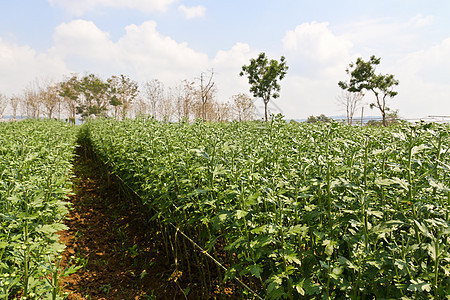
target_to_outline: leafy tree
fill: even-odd
[[[124,75],[118,76],[112,76],[107,80],[108,86],[108,90],[109,104],[114,107],[114,115],[117,120],[119,117],[119,110],[123,111],[122,112],[122,119],[125,119],[127,115],[129,109],[134,100],[138,95],[138,84],[134,81]]]
[[[73,75],[64,81],[60,82],[59,87],[59,96],[63,97],[65,104],[69,114],[69,120],[75,124],[75,122],[77,111],[78,100],[80,92],[78,87],[79,83],[77,75]]]
[[[309,118],[305,121],[308,123],[326,122],[331,122],[331,119],[326,116],[323,114],[320,115],[316,117],[312,115],[308,117]]]
[[[78,83],[77,88],[81,95],[78,99],[77,113],[81,115],[81,119],[84,120],[89,117],[92,116],[98,117],[97,116],[105,115],[107,109],[108,99],[107,95],[108,95],[109,84],[105,82],[100,78],[93,74],[89,74],[80,79]]]
[[[244,65],[239,75],[242,76],[247,75],[250,86],[251,84],[250,91],[254,97],[258,97],[263,99],[265,107],[265,121],[268,122],[268,113],[267,106],[271,98],[275,99],[279,97],[280,86],[277,80],[282,80],[286,75],[288,68],[284,56],[281,57],[280,62],[273,60],[269,61],[264,52],[259,54],[258,59],[251,59],[249,65]]]
[[[344,90],[355,93],[367,91],[372,91],[376,98],[376,102],[370,104],[370,108],[377,107],[381,112],[383,125],[387,127],[386,114],[389,110],[386,104],[386,97],[392,98],[398,94],[393,89],[399,82],[394,77],[394,75],[388,74],[383,75],[375,73],[376,69],[376,66],[380,64],[381,58],[377,58],[372,55],[369,61],[365,61],[361,58],[357,59],[356,63],[350,63],[350,68],[346,69],[346,73],[350,75],[350,80],[347,82],[339,81],[338,85]]]

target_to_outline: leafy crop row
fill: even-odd
[[[64,246],[60,244],[56,232],[65,229],[62,221],[67,212],[67,205],[65,200],[70,191],[71,162],[74,154],[75,141],[76,135],[73,127],[56,121],[27,121],[4,123],[0,123],[0,299],[18,298],[25,299],[59,299],[59,284],[58,280],[62,272],[59,268],[60,256]]]
[[[89,122],[85,128],[95,153],[143,199],[143,203],[153,217],[172,223],[195,238],[198,243],[229,267],[225,278],[244,277],[262,296],[274,299],[283,298],[367,298],[443,298],[450,293],[450,274],[449,181],[450,177],[449,126],[433,124],[405,124],[389,128],[363,128],[334,124],[305,124],[287,123],[275,117],[269,124],[255,122],[220,124],[198,123],[160,123],[146,118],[126,121],[98,120]]]

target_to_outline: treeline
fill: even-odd
[[[140,84],[124,75],[112,76],[105,80],[98,76],[93,74],[80,75],[74,74],[59,82],[40,80],[36,80],[28,85],[21,94],[9,96],[0,93],[0,117],[6,111],[14,118],[44,118],[67,119],[73,122],[78,118],[82,120],[99,117],[110,117],[119,120],[140,115],[152,116],[158,120],[174,121],[202,119],[208,121],[225,122],[235,120],[241,121],[254,119],[256,115],[256,108],[251,97],[243,93],[234,95],[224,103],[217,98],[217,89],[214,79],[214,71],[200,73],[200,77],[193,80],[184,80],[173,86],[167,87],[158,79],[153,79]]]

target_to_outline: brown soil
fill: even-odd
[[[169,263],[161,243],[161,234],[155,225],[150,225],[143,216],[134,202],[123,197],[117,184],[111,183],[109,187],[103,178],[100,169],[91,159],[84,159],[84,155],[79,155],[75,161],[73,182],[75,195],[70,197],[72,209],[66,220],[66,224],[70,229],[61,233],[61,240],[67,247],[63,255],[63,263],[70,261],[81,267],[77,272],[63,279],[63,291],[68,293],[68,299],[185,299],[180,286],[173,278],[174,269]]]

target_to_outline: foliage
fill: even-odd
[[[312,115],[308,117],[309,118],[305,121],[308,123],[325,122],[330,122],[333,120],[322,114],[316,117]]]
[[[114,117],[119,120],[119,112],[121,109],[121,115],[122,119],[126,119],[127,113],[136,97],[138,96],[138,84],[134,81],[127,77],[122,74],[119,76],[112,76],[107,80],[108,86],[108,94],[109,102],[114,108]]]
[[[107,110],[108,98],[108,93],[109,85],[105,82],[99,77],[93,74],[89,74],[82,77],[77,83],[76,88],[81,96],[77,100],[77,114],[80,114],[82,121],[92,116],[96,117],[99,116],[104,116]]]
[[[280,85],[277,81],[283,79],[287,73],[288,67],[286,63],[284,55],[280,58],[280,62],[271,59],[270,62],[263,51],[256,59],[250,59],[250,64],[243,66],[239,76],[247,75],[250,86],[251,84],[250,91],[254,97],[262,98],[265,106],[265,121],[268,122],[268,115],[267,106],[271,98],[275,99],[279,97]]]
[[[380,64],[381,59],[374,56],[371,56],[369,61],[365,61],[361,58],[357,59],[356,63],[351,63],[350,68],[346,70],[346,73],[351,76],[349,82],[339,81],[338,85],[344,90],[355,93],[362,93],[365,91],[370,91],[376,96],[376,102],[369,104],[371,108],[375,107],[379,109],[382,115],[383,125],[387,127],[386,118],[386,114],[389,109],[386,105],[386,97],[392,98],[398,94],[392,89],[399,83],[392,74],[375,74],[376,66]]]
[[[97,155],[141,197],[149,215],[188,233],[205,249],[229,267],[224,279],[244,276],[251,287],[268,299],[343,299],[443,299],[450,292],[450,242],[449,185],[450,167],[448,126],[433,124],[401,124],[389,127],[355,127],[334,123],[286,123],[276,116],[270,123],[250,122],[221,124],[203,123],[161,123],[145,118],[120,122],[109,120],[94,120],[86,124],[85,131]],[[198,265],[193,256],[177,256]],[[176,234],[167,247],[174,249]],[[205,267],[201,276],[207,277],[210,271]]]
[[[397,110],[387,113],[386,120],[386,125],[388,126],[396,124],[400,122],[400,118],[398,114],[398,110]],[[367,123],[367,125],[372,126],[384,126],[382,120],[369,120]]]
[[[65,200],[70,192],[70,179],[71,161],[74,153],[75,131],[73,127],[56,121],[36,121],[27,120],[19,122],[0,123],[0,299],[10,299],[18,297],[25,299],[61,299],[59,280],[61,275],[76,271],[74,267],[61,270],[59,264],[61,259],[60,255],[65,246],[60,244],[57,232],[66,228],[62,222],[67,212],[67,206]]]

